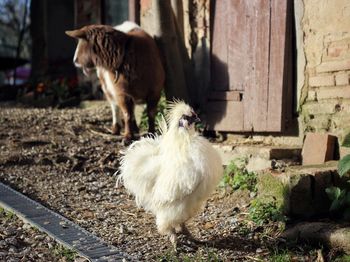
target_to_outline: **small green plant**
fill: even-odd
[[[350,192],[346,189],[341,189],[338,187],[330,187],[326,189],[326,192],[329,198],[332,202],[330,207],[330,211],[344,210],[343,211],[343,215],[345,219],[350,218]]]
[[[0,207],[0,216],[5,218],[6,220],[10,220],[14,218],[15,216],[16,215],[12,212],[4,209]]]
[[[238,234],[242,236],[245,236],[250,235],[248,234],[252,232],[251,227],[250,229],[247,223],[248,222],[243,221],[241,222],[243,223],[240,223],[239,227],[237,227]]]
[[[333,211],[331,212],[342,210],[342,214],[345,219],[350,219],[350,192],[347,188],[342,189],[338,187],[328,187],[330,188],[326,188],[326,192],[329,198],[332,202],[330,207],[330,211]],[[342,177],[350,172],[350,154],[345,156],[339,161],[338,166],[338,172],[340,177]],[[350,133],[345,136],[342,146],[346,147],[350,147]],[[350,180],[347,181],[350,182]]]
[[[346,175],[350,170],[350,154],[349,154],[345,156],[339,161],[338,166],[339,175],[342,176]],[[350,133],[348,133],[345,137],[342,144],[343,147],[350,147]]]
[[[337,256],[339,257],[335,258],[334,262],[350,262],[350,255],[340,255],[342,256]]]
[[[275,249],[271,255],[269,259],[270,262],[288,262],[292,261],[292,259],[288,251],[288,250],[285,249],[281,250]]]
[[[252,172],[248,172],[245,167],[246,161],[245,159],[239,158],[230,162],[228,166],[226,167],[221,185],[226,186],[224,185],[228,185],[230,186],[234,189],[239,189],[243,190],[246,189],[252,192],[256,192],[257,190],[256,183],[257,185],[257,178],[256,174]]]
[[[281,222],[285,222],[286,218],[283,214],[279,207],[277,207],[277,205],[275,201],[267,202],[263,202],[258,199],[251,200],[251,204],[249,208],[249,216],[252,221],[259,225],[261,225],[267,223],[271,221],[276,222],[280,221]]]

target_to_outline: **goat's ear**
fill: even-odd
[[[69,31],[65,31],[66,34],[71,37],[76,38],[86,39],[86,34],[85,30],[79,29],[75,30]]]

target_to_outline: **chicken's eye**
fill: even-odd
[[[184,116],[183,114],[182,119],[185,120],[189,121],[191,118],[191,116],[185,115]]]

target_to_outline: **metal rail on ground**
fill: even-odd
[[[0,182],[0,205],[13,212],[22,219],[38,228],[40,230],[45,232],[57,241],[67,247],[75,250],[82,256],[94,262],[123,261],[135,261],[135,259],[121,251],[116,247],[110,245],[94,235],[90,233],[71,221],[47,208],[35,201],[29,198],[6,185]]]

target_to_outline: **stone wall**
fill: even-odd
[[[350,2],[347,0],[334,0],[330,1],[326,0],[304,0],[304,16],[302,20],[302,27],[304,34],[304,50],[306,59],[305,80],[303,91],[305,95],[305,101],[302,102],[301,113],[301,117],[304,124],[304,131],[321,132],[327,132],[336,135],[341,140],[346,133],[350,131],[350,85],[349,81],[350,71]]]

